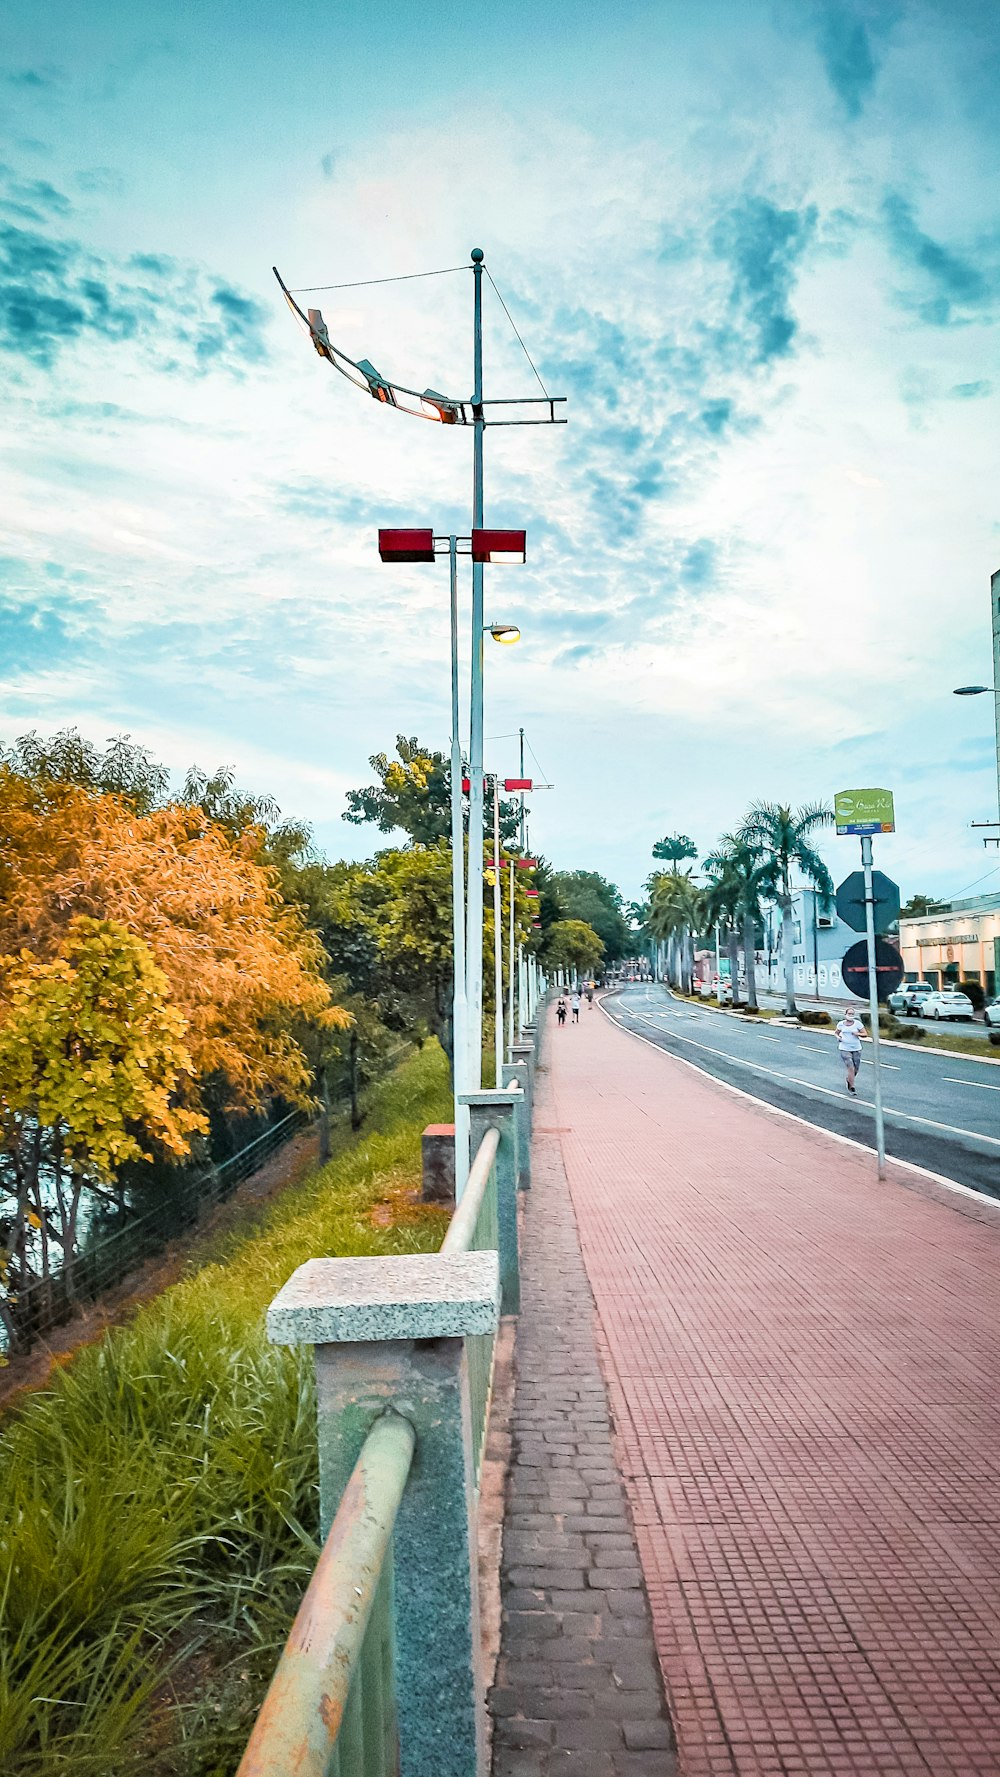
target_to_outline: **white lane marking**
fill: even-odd
[[[780,1043],[782,1039],[760,1032],[761,1040],[767,1040],[776,1043]]]
[[[843,1101],[843,1095],[839,1092],[810,1081],[749,1061],[730,1052],[717,1049],[677,1032],[677,1039],[749,1069],[775,1078],[802,1085],[808,1089]],[[986,1143],[993,1147],[1000,1148],[1000,1139],[991,1137],[963,1126],[956,1126],[917,1116],[887,1105],[884,1109],[898,1119],[947,1132],[958,1134],[975,1141]],[[634,1017],[651,1025],[654,1021],[635,1012]]]
[[[996,1091],[1000,1091],[1000,1086],[995,1086],[989,1083],[974,1081],[948,1076],[941,1077],[951,1083],[956,1083],[976,1088]]]
[[[746,1100],[766,1114],[794,1121],[822,1136],[870,1156],[875,1151],[866,1144],[813,1122],[802,1115],[774,1105],[735,1085],[731,1082],[709,1075],[697,1064],[681,1056],[668,1056],[680,1065],[690,1067],[703,1080],[707,1078],[722,1089]],[[888,1155],[891,1164],[931,1180],[957,1194],[1000,1211],[1000,1201],[987,1193],[894,1155]],[[616,1018],[599,1002],[605,1014],[622,1032],[664,1054],[662,1048]]]

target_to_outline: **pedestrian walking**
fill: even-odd
[[[566,1021],[567,1009],[566,1003],[564,998],[560,996],[556,1009],[557,1021],[560,1027],[564,1026]]]
[[[855,1094],[856,1082],[861,1063],[861,1045],[865,1032],[864,1025],[853,1008],[847,1008],[843,1018],[837,1026],[836,1033],[839,1052],[845,1068],[848,1093]]]
[[[574,1023],[578,1023],[581,1002],[579,992],[574,992],[571,999],[572,1019]]]

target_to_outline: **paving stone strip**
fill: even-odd
[[[521,1315],[517,1335],[513,1443],[503,1550],[501,1653],[490,1703],[494,1718],[493,1777],[672,1777],[676,1764],[646,1595],[624,1488],[614,1456],[608,1402],[596,1352],[594,1307],[581,1254],[557,1134],[537,1129],[524,1230]]]

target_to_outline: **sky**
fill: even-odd
[[[894,789],[898,832],[877,845],[877,863],[903,887],[943,895],[1000,888],[1000,857],[970,825],[998,813],[992,698],[954,699],[955,684],[992,682],[989,576],[1000,564],[997,470],[1000,396],[1000,17],[992,0],[547,1],[260,5],[252,0],[53,0],[43,9],[0,0],[0,742],[73,724],[95,742],[126,731],[177,772],[222,765],[311,825],[328,856],[369,856],[384,839],[342,821],[346,789],[371,781],[368,759],[402,734],[449,746],[447,567],[381,565],[375,539],[380,524],[469,531],[472,434],[411,419],[369,400],[316,356],[280,297],[272,264],[292,287],[350,285],[311,295],[341,348],[408,386],[472,394],[472,246],[479,246],[548,393],[566,397],[567,425],[486,430],[486,523],[527,529],[528,565],[487,569],[487,615],[522,627],[518,647],[486,646],[487,769],[514,773],[519,726],[531,747],[533,845],[561,868],[595,868],[638,896],[658,836],[686,831],[705,855],[754,799],[811,804],[850,786]],[[486,395],[539,394],[533,371],[489,283],[483,308]],[[822,843],[836,880],[857,864],[853,840]]]

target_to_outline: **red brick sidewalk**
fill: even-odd
[[[1000,1318],[997,1314],[1000,1213],[978,1220],[902,1186],[903,1171],[879,1186],[872,1157],[759,1108],[619,1030],[596,1010],[547,1037],[548,1075],[536,1122],[558,1130],[605,1347],[602,1353],[679,1748],[682,1777],[919,1773],[941,1777],[1000,1772]]]

